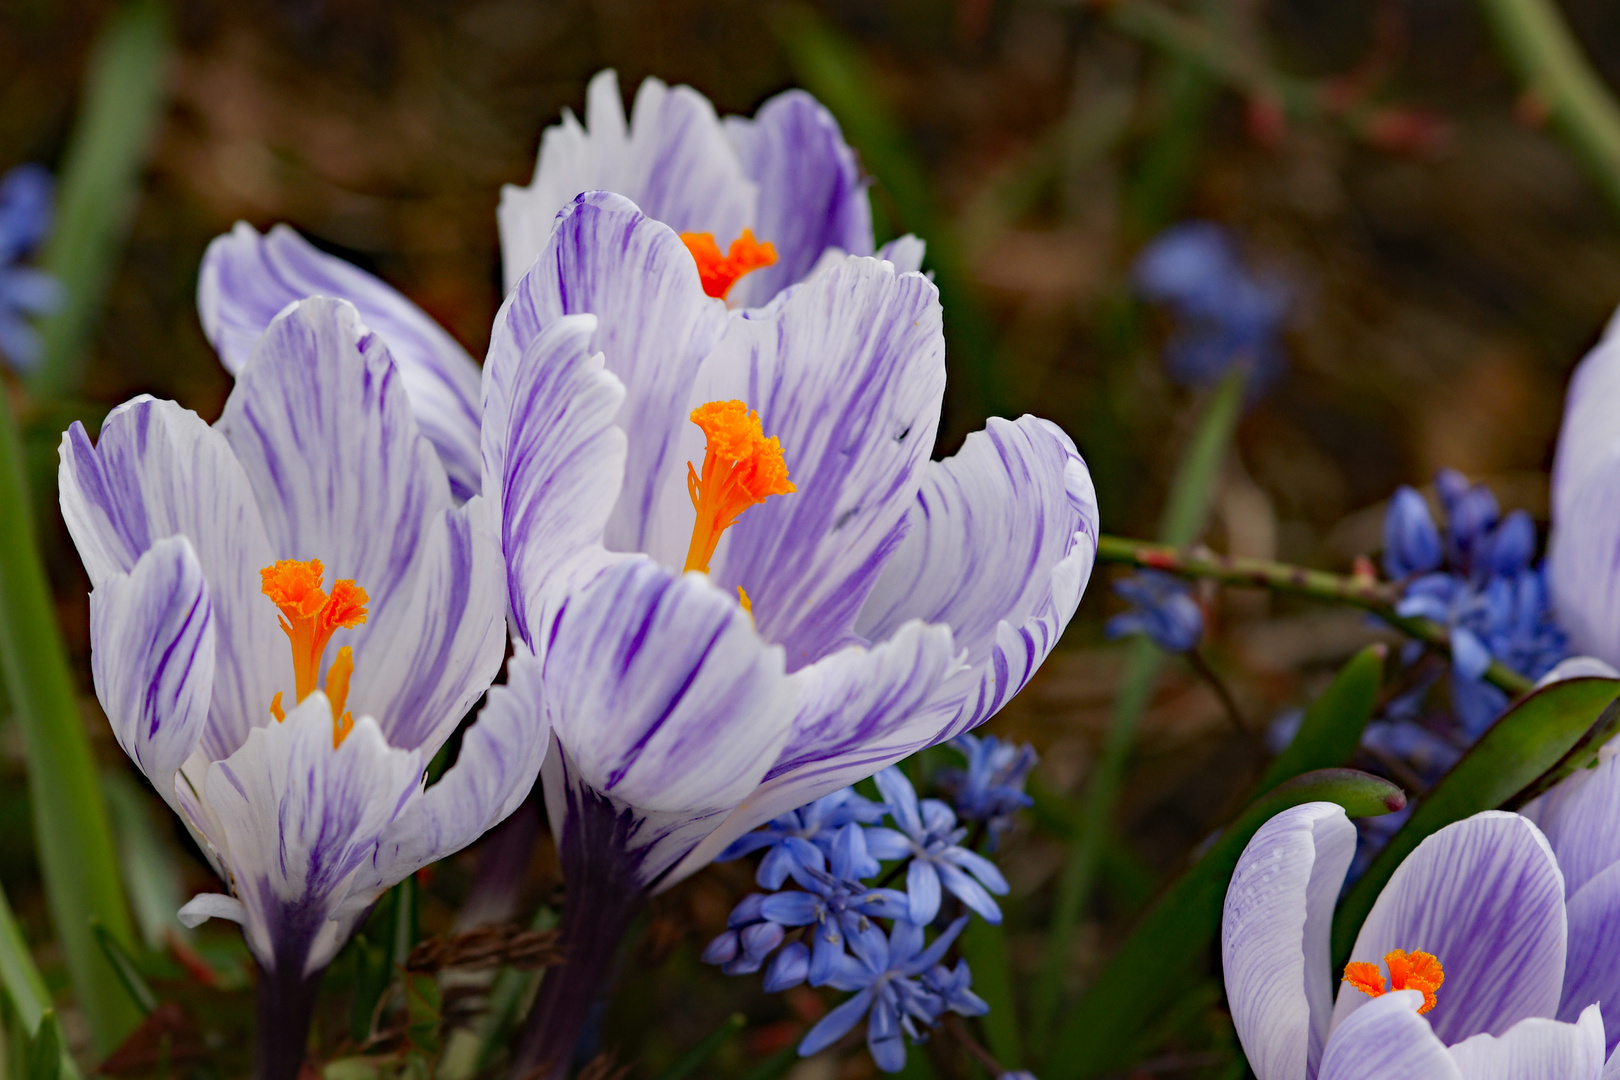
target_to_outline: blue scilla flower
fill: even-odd
[[[958,827],[956,816],[948,804],[936,799],[918,800],[914,787],[897,766],[890,766],[874,778],[899,830],[878,826],[866,829],[866,845],[871,854],[880,860],[907,859],[908,919],[920,925],[930,924],[939,912],[942,887],[992,924],[1001,922],[1001,912],[990,894],[1006,895],[1009,887],[999,870],[988,859],[960,845],[968,830]]]
[[[61,290],[58,281],[41,270],[17,264],[37,248],[49,231],[52,217],[53,180],[49,172],[37,165],[27,164],[13,168],[0,178],[0,353],[18,369],[29,370],[39,362],[42,347],[39,335],[27,320],[54,310],[61,303]]]
[[[1190,593],[1189,587],[1179,579],[1160,571],[1146,570],[1116,580],[1111,587],[1115,593],[1132,604],[1131,608],[1109,619],[1105,625],[1105,632],[1110,639],[1144,632],[1161,648],[1169,652],[1184,653],[1197,646],[1203,634],[1204,622],[1202,610]]]
[[[766,895],[757,893],[747,895],[728,916],[727,930],[712,940],[700,954],[703,962],[720,966],[723,972],[729,975],[747,974],[758,970],[766,958],[784,940],[785,932],[781,924],[765,919],[762,910]]]
[[[949,744],[965,756],[966,769],[948,768],[940,770],[936,781],[941,790],[948,795],[957,814],[963,820],[983,824],[987,830],[989,850],[994,851],[1001,833],[1010,827],[1014,813],[1033,804],[1033,800],[1023,789],[1028,777],[1038,760],[1035,750],[1029,743],[1018,745],[988,735],[981,738],[966,733]]]
[[[1383,525],[1384,552],[1382,561],[1388,578],[1399,580],[1434,571],[1440,567],[1443,556],[1439,531],[1422,496],[1410,486],[1401,485],[1389,502]]]
[[[780,889],[795,867],[824,869],[839,830],[851,823],[872,824],[882,819],[884,808],[860,796],[851,788],[845,788],[773,819],[766,827],[743,835],[722,852],[717,861],[733,860],[763,849],[768,849],[756,872],[756,880],[762,887],[773,890]]]
[[[837,1041],[864,1017],[868,1017],[867,1045],[875,1063],[885,1072],[897,1072],[904,1068],[906,1053],[902,1034],[916,1044],[926,1037],[918,1025],[933,1026],[944,1011],[967,1003],[959,994],[952,1004],[920,978],[937,967],[945,953],[968,921],[963,915],[925,948],[923,927],[905,920],[897,920],[888,935],[872,925],[850,938],[852,955],[844,954],[827,984],[842,990],[857,991],[855,995],[832,1010],[808,1032],[798,1047],[800,1056],[809,1056]]]
[[[1289,291],[1273,280],[1259,278],[1248,271],[1228,231],[1212,222],[1188,221],[1163,230],[1138,256],[1133,274],[1141,295],[1170,308],[1178,324],[1165,349],[1166,367],[1173,378],[1187,385],[1206,385],[1218,380],[1233,364],[1249,364],[1256,385],[1270,380],[1282,366],[1279,333],[1292,301]]]

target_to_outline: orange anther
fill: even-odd
[[[1436,992],[1444,981],[1443,967],[1434,955],[1419,951],[1408,954],[1402,950],[1393,950],[1382,958],[1390,973],[1389,987],[1393,990],[1417,990],[1423,994],[1424,1002],[1418,1011],[1423,1014],[1433,1009],[1437,1003]],[[1353,962],[1346,965],[1343,981],[1374,998],[1386,992],[1384,980],[1377,965],[1369,962]]]
[[[366,622],[368,595],[350,579],[337,581],[329,595],[323,588],[324,567],[320,561],[281,560],[261,570],[262,591],[276,604],[281,613],[280,624],[292,647],[296,701],[301,702],[316,689],[323,653],[337,629],[355,627]],[[344,709],[353,665],[351,648],[344,646],[327,674],[327,694],[333,709],[335,743],[340,743],[353,722]],[[285,716],[279,691],[271,704],[271,713],[279,723]]]
[[[696,514],[685,570],[707,571],[722,533],[749,507],[764,502],[768,496],[794,492],[778,439],[764,437],[760,418],[739,400],[710,402],[694,409],[689,418],[705,432],[707,447],[701,475],[688,463],[688,488]]]
[[[758,243],[750,230],[745,229],[731,245],[728,254],[722,255],[712,233],[683,233],[679,236],[691,253],[697,265],[704,292],[711,297],[725,299],[731,287],[745,274],[773,264],[778,260],[772,243]]]

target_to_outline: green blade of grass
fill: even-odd
[[[37,1038],[41,1033],[41,1026],[48,1018],[54,1023],[53,1005],[43,979],[36,966],[4,893],[0,891],[0,979],[17,1017],[25,1028]],[[69,1080],[78,1080],[78,1070],[64,1047],[61,1051],[62,1065],[58,1075]]]

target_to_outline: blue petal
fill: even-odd
[[[762,987],[766,993],[776,993],[801,984],[806,980],[809,968],[809,948],[799,941],[794,941],[786,945],[775,955],[766,969]]]
[[[784,926],[799,926],[812,924],[820,917],[822,904],[819,898],[809,893],[796,890],[774,894],[764,899],[761,906],[761,913],[764,918]]]
[[[909,920],[916,924],[925,926],[932,922],[938,913],[941,899],[941,886],[940,875],[931,861],[919,857],[912,860],[907,870],[907,891],[909,895]]]
[[[809,1031],[799,1045],[798,1052],[801,1057],[807,1057],[831,1045],[853,1028],[871,1005],[875,992],[869,987],[833,1009]]]

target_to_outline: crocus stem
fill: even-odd
[[[309,976],[304,976],[298,963],[282,963],[273,971],[262,971],[256,989],[257,1023],[252,1080],[296,1080],[304,1064],[315,1000],[324,969]]]
[[[1430,620],[1399,615],[1394,608],[1398,595],[1395,585],[1369,577],[1334,574],[1266,560],[1219,555],[1203,549],[1148,542],[1105,535],[1099,539],[1098,560],[1153,569],[1188,578],[1213,580],[1224,584],[1256,587],[1302,596],[1321,601],[1361,607],[1399,631],[1449,655],[1450,641],[1446,628]],[[1531,689],[1531,681],[1498,661],[1493,661],[1483,678],[1515,697]]]

